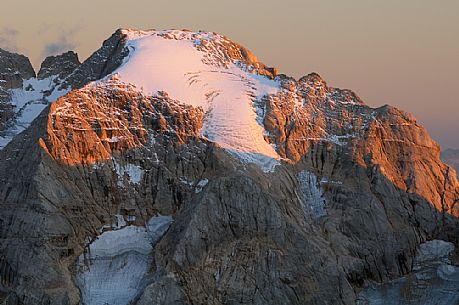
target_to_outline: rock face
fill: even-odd
[[[457,182],[449,167],[440,162],[440,146],[432,140],[424,128],[409,114],[390,106],[373,109],[367,106],[352,92],[329,87],[318,75],[313,73],[302,78],[297,82],[292,78],[281,77],[282,90],[276,95],[267,96],[259,102],[260,113],[271,141],[276,144],[277,150],[282,157],[297,162],[310,152],[316,152],[315,146],[333,144],[339,155],[350,153],[353,163],[373,173],[376,180],[381,175],[390,180],[398,189],[421,196],[431,203],[439,210],[458,216],[455,201],[457,194]],[[330,152],[320,152],[320,159],[310,160],[323,171],[333,171],[334,168],[326,169],[324,159],[330,156]],[[426,158],[435,162],[425,163]],[[445,192],[437,192],[444,188]]]
[[[6,129],[9,125],[14,116],[14,106],[9,101],[11,96],[9,90],[10,89],[21,87],[24,79],[28,79],[35,76],[35,73],[31,64],[28,58],[22,55],[9,52],[0,48],[0,132]]]
[[[382,285],[375,285],[364,290],[359,296],[358,305],[387,305],[422,304],[431,305],[435,304],[450,305],[456,305],[459,301],[459,288],[457,284],[459,280],[459,267],[452,265],[447,256],[453,251],[454,246],[450,243],[439,240],[434,240],[420,245],[415,257],[413,269],[413,273],[406,277],[403,277]]]
[[[114,70],[120,66],[123,60],[128,53],[126,46],[125,48],[126,36],[122,32],[122,30],[117,30],[110,38],[104,41],[102,47],[81,64],[69,77],[62,85],[62,89],[68,87],[75,88],[80,88],[91,81],[97,80],[102,78],[114,71]]]
[[[35,73],[31,64],[29,60],[26,56],[13,53],[0,49],[0,86],[4,89],[10,89],[17,88],[21,86],[24,79],[28,79],[32,77],[35,77]]]
[[[449,149],[447,149],[441,153],[441,157],[442,161],[451,166],[456,170],[456,174],[459,178],[459,150]]]
[[[387,281],[411,272],[418,244],[437,238],[459,245],[459,185],[451,168],[441,162],[439,147],[411,115],[392,107],[370,108],[351,91],[329,87],[317,74],[310,74],[298,80],[282,75],[258,62],[252,53],[218,34],[182,31],[146,31],[118,30],[87,60],[66,76],[58,88],[73,88],[69,93],[47,106],[25,131],[15,137],[0,153],[0,295],[19,304],[130,304],[355,304],[358,292],[370,283]],[[160,93],[124,82],[130,63],[146,48],[160,50],[162,41],[202,57],[202,62],[188,86],[165,87]],[[275,160],[277,165],[268,171],[255,159],[245,158],[203,132],[205,126],[219,128],[233,138],[232,119],[232,103],[227,90],[239,90],[234,81],[235,74],[245,84],[253,84],[246,92],[251,111],[245,127],[258,123],[264,141],[273,148],[278,158],[266,155],[254,144],[253,153]],[[171,217],[170,225],[149,245],[139,243],[139,250],[133,252],[127,231],[152,232],[150,218]],[[110,273],[130,265],[142,271],[141,277],[130,278],[137,287],[124,287]],[[188,98],[176,99],[181,93],[203,82],[204,104],[195,105]],[[110,293],[98,293],[97,287],[114,287],[128,291],[130,299],[108,299]],[[116,236],[114,244],[132,249],[120,255],[112,255],[124,247],[105,247],[106,236]],[[275,84],[275,91],[258,90],[254,87]],[[220,115],[221,126],[215,116],[228,106],[228,116]],[[131,256],[141,257],[142,264],[132,264]],[[160,70],[162,77],[171,77],[171,71]],[[157,72],[158,65],[148,71]]]
[[[79,67],[81,63],[80,63],[78,59],[78,55],[72,51],[69,51],[65,53],[57,56],[51,56],[46,58],[41,65],[40,70],[37,75],[38,79],[44,79],[53,76],[57,76],[62,80],[67,78],[75,69]]]
[[[0,89],[0,132],[5,130],[8,126],[14,116],[14,106],[7,102],[9,98],[10,97],[8,92],[2,89]]]
[[[15,135],[26,129],[30,124],[48,104],[70,91],[75,84],[77,77],[73,75],[81,65],[75,52],[70,51],[60,55],[47,57],[42,64],[37,77],[35,79],[35,73],[28,59],[22,55],[8,53],[10,60],[5,63],[4,71],[16,71],[14,77],[10,77],[11,81],[4,81],[5,87],[1,87],[1,79],[0,82],[0,112],[2,115],[0,118],[0,128],[0,149],[9,143]],[[87,79],[79,78],[78,84],[81,82],[86,83],[90,81],[90,73],[85,70],[88,75]]]

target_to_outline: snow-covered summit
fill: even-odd
[[[277,114],[282,116],[290,102],[294,103],[293,113],[310,123],[315,120],[316,113],[323,113],[323,122],[318,127],[324,130],[293,137],[294,141],[335,139],[335,136],[348,138],[353,134],[349,130],[325,132],[327,121],[334,120],[349,109],[365,105],[352,91],[329,87],[317,74],[309,74],[298,81],[285,75],[278,75],[276,69],[264,66],[251,51],[222,35],[212,32],[196,32],[185,30],[147,30],[119,29],[93,54],[81,64],[76,54],[71,52],[46,59],[37,77],[12,79],[13,88],[0,90],[0,124],[3,117],[3,131],[0,125],[0,150],[17,134],[29,126],[32,120],[50,103],[70,91],[84,88],[99,88],[116,83],[147,96],[168,96],[167,100],[202,109],[204,117],[199,134],[222,147],[245,162],[258,164],[265,170],[272,170],[281,158],[292,159],[291,155],[284,155],[286,147],[282,141],[288,138],[281,135],[291,134],[273,127],[282,122],[283,118],[273,119]],[[284,124],[281,128],[292,129],[293,124]],[[0,76],[0,85],[8,84]],[[357,128],[354,124],[348,124],[348,129]]]
[[[126,47],[130,50],[122,65],[106,78],[117,77],[120,81],[134,85],[148,95],[155,95],[159,92],[166,92],[171,98],[196,107],[202,107],[206,114],[200,134],[250,163],[255,163],[268,170],[272,169],[279,159],[274,147],[267,142],[264,137],[266,133],[262,125],[258,122],[254,101],[267,94],[275,94],[279,89],[279,83],[264,75],[265,67],[257,62],[256,58],[249,51],[224,37],[215,33],[180,31],[176,30],[162,31],[148,31],[122,30],[127,39]]]

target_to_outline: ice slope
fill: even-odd
[[[413,272],[407,276],[382,284],[373,284],[363,290],[359,295],[356,305],[455,305],[459,304],[459,267],[452,265],[447,257],[454,249],[454,244],[440,240],[432,240],[420,245],[417,251],[413,266]]]
[[[187,104],[202,108],[206,113],[201,134],[249,163],[256,163],[266,170],[270,170],[277,164],[279,157],[273,146],[264,140],[265,130],[257,121],[254,100],[258,97],[278,91],[279,87],[278,83],[260,75],[250,73],[236,62],[230,62],[223,65],[213,64],[206,60],[207,52],[197,47],[203,44],[213,43],[224,38],[216,34],[210,33],[197,33],[178,31],[159,32],[155,31],[140,32],[136,31],[125,31],[128,37],[129,56],[125,60],[121,67],[114,71],[121,81],[132,84],[146,93],[152,95],[160,91],[166,92],[171,98]]]
[[[68,92],[70,89],[61,90],[57,89],[57,85],[59,82],[55,76],[43,79],[32,78],[23,81],[23,88],[11,89],[11,103],[15,106],[16,118],[15,124],[1,134],[0,135],[0,150],[4,147],[12,140],[14,136],[26,129],[30,124],[43,110],[49,103],[54,101]]]
[[[87,253],[80,256],[77,263],[77,270],[76,283],[81,291],[83,303],[87,305],[127,305],[142,291],[142,287],[146,285],[145,278],[153,259],[152,255],[153,247],[167,230],[172,222],[172,216],[157,216],[150,219],[145,227],[129,226],[105,232],[89,245]],[[123,218],[122,224],[126,224]]]

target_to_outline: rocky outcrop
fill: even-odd
[[[24,79],[28,79],[35,76],[35,73],[29,59],[23,55],[9,52],[0,48],[0,132],[4,131],[10,124],[15,115],[14,107],[10,101],[10,91],[8,90],[21,87]]]
[[[259,61],[256,55],[251,51],[245,47],[233,41],[226,37],[214,32],[194,32],[187,30],[178,31],[176,30],[167,30],[153,33],[165,39],[180,40],[190,40],[194,42],[196,48],[204,53],[204,62],[207,64],[223,67],[228,67],[230,63],[235,63],[239,65],[243,68],[251,72],[266,76],[272,79],[277,75],[278,71],[276,68],[266,66],[266,65]],[[121,30],[122,33],[126,35],[144,33],[144,31],[130,30]]]
[[[0,89],[0,132],[5,130],[9,125],[15,114],[13,105],[9,102],[10,96],[9,92],[1,88]]]
[[[114,75],[104,81],[82,85],[112,71],[125,55],[123,31],[117,31],[101,48],[66,79],[77,89],[48,106],[26,131],[17,136],[0,154],[0,277],[9,299],[19,300],[23,304],[78,304],[84,299],[74,279],[86,278],[80,272],[81,262],[99,236],[116,229],[113,222],[127,218],[132,226],[145,227],[149,219],[159,215],[173,217],[170,227],[154,247],[154,257],[149,264],[148,273],[131,302],[141,304],[354,304],[357,293],[369,283],[386,281],[410,272],[418,244],[438,237],[458,245],[459,184],[449,168],[441,162],[438,146],[412,116],[390,106],[373,109],[365,105],[353,92],[329,87],[316,73],[297,80],[283,75],[271,76],[282,88],[279,92],[253,101],[259,121],[266,129],[266,141],[276,145],[276,151],[283,158],[272,172],[266,172],[256,165],[247,163],[200,135],[200,131],[206,115],[203,110],[174,100],[163,91],[149,97],[131,85],[123,84]],[[87,297],[92,286],[83,286]]]
[[[448,258],[448,256],[454,248],[453,244],[438,240],[434,240],[422,244],[418,248],[414,262],[413,273],[406,277],[399,278],[382,285],[373,285],[364,290],[359,296],[357,305],[381,305],[385,304],[390,305],[420,304],[431,305],[437,304],[448,305],[456,305],[459,301],[459,297],[457,283],[459,280],[459,267],[452,265]]]
[[[83,87],[86,84],[92,81],[100,79],[112,72],[121,65],[124,58],[128,53],[128,51],[124,44],[126,37],[120,28],[108,39],[104,41],[102,47],[82,63],[68,78],[61,87],[64,88],[70,87],[75,89]]]
[[[93,164],[109,159],[115,153],[142,146],[153,137],[155,132],[159,132],[167,136],[170,142],[180,145],[186,142],[190,138],[198,138],[203,116],[202,110],[182,105],[171,99],[166,94],[154,97],[147,97],[137,91],[134,87],[119,83],[114,79],[105,84],[97,85],[89,85],[82,89],[73,91],[69,94],[51,105],[47,130],[48,136],[41,139],[42,147],[55,159],[69,165]]]
[[[119,30],[108,39],[99,50],[81,64],[76,53],[70,51],[60,55],[47,57],[42,64],[37,79],[29,61],[25,56],[9,53],[0,49],[0,149],[7,145],[15,135],[27,128],[32,120],[43,110],[44,106],[62,96],[73,88],[80,88],[91,81],[102,78],[120,65],[124,57],[128,54],[123,42],[125,35]]]
[[[9,89],[21,87],[23,79],[28,79],[32,77],[35,77],[35,73],[31,64],[29,60],[26,56],[6,51],[7,50],[0,49],[0,87],[4,89]]]
[[[300,160],[319,143],[338,147],[341,153],[351,154],[354,163],[374,173],[380,172],[399,189],[422,196],[439,210],[458,216],[458,207],[455,202],[458,197],[458,184],[451,170],[440,161],[440,146],[431,139],[426,131],[412,116],[391,106],[385,106],[374,109],[367,106],[351,91],[331,88],[316,74],[311,74],[297,81],[286,77],[281,78],[282,90],[279,94],[266,97],[257,104],[261,110],[259,114],[269,134],[269,140],[275,144],[280,155],[296,163]],[[326,170],[323,160],[323,155],[316,165]]]
[[[39,79],[44,79],[50,77],[57,77],[62,80],[66,79],[74,70],[80,66],[80,62],[76,53],[72,51],[69,51],[60,55],[47,57],[42,63],[39,71],[37,77]]]

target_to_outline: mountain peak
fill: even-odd
[[[69,51],[62,54],[54,56],[49,56],[42,62],[41,67],[37,75],[38,79],[43,79],[52,76],[57,76],[61,79],[64,79],[68,76],[81,64],[76,53],[72,51]]]
[[[259,62],[254,54],[245,48],[221,35],[211,32],[196,32],[177,30],[155,31],[156,30],[141,31],[129,29],[120,31],[126,38],[125,48],[130,52],[124,59],[122,65],[107,78],[115,77],[121,82],[133,84],[148,95],[153,96],[164,90],[173,99],[185,104],[201,108],[208,113],[201,132],[203,136],[225,148],[244,159],[263,164],[262,167],[272,168],[279,158],[273,147],[265,141],[263,128],[256,120],[256,115],[253,109],[252,101],[259,96],[277,91],[279,85],[272,80],[272,72]]]
[[[312,85],[315,83],[324,83],[326,84],[322,77],[317,73],[316,72],[312,72],[304,76],[299,79],[299,82],[307,82],[311,84]]]
[[[6,89],[19,88],[22,84],[22,79],[28,79],[35,76],[35,72],[31,64],[29,59],[25,56],[21,54],[14,53],[0,48],[0,87]]]
[[[277,74],[265,66],[249,50],[219,34],[184,30],[148,31],[119,29],[99,49],[80,65],[76,54],[72,52],[46,59],[38,78],[22,79],[20,65],[0,60],[0,69],[8,77],[19,77],[20,83],[0,91],[6,103],[0,105],[0,119],[13,113],[14,128],[0,134],[0,145],[11,140],[0,153],[0,304],[6,287],[8,295],[6,302],[20,300],[22,304],[203,304],[241,303],[246,304],[355,304],[356,292],[369,282],[386,280],[411,272],[417,245],[423,241],[441,238],[458,243],[459,185],[450,168],[440,161],[438,147],[423,128],[405,113],[389,106],[374,109],[366,105],[351,91],[331,87],[315,72],[299,79]],[[404,286],[402,295],[419,295]],[[440,283],[434,278],[430,281],[436,289]],[[420,285],[426,289],[426,277],[422,277]]]
[[[222,66],[228,66],[230,62],[238,62],[246,66],[250,71],[273,78],[277,75],[277,69],[269,67],[260,62],[253,52],[225,36],[215,32],[197,31],[192,31],[187,29],[179,30],[174,29],[166,30],[148,30],[126,29],[120,29],[115,32],[125,36],[126,39],[131,41],[144,38],[148,36],[153,37],[161,37],[167,40],[187,41],[192,42],[195,48],[200,51],[206,53],[209,63]]]

